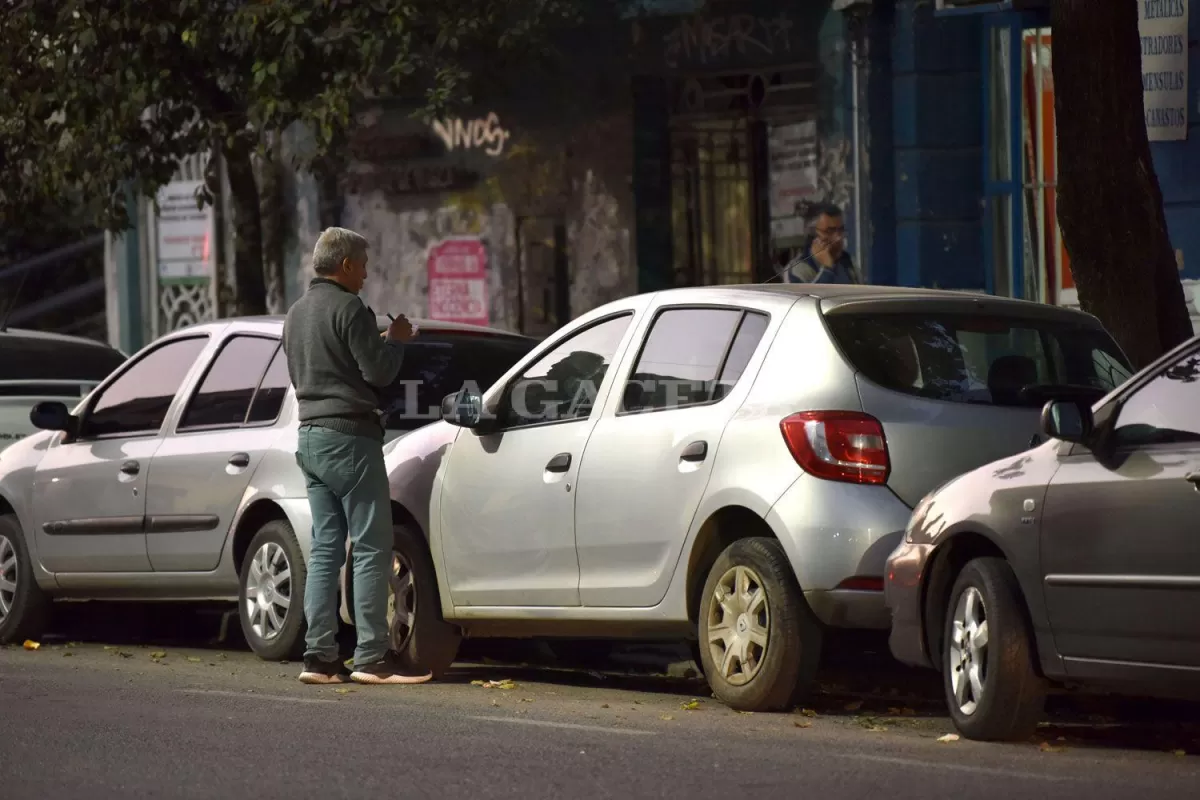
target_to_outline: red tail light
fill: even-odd
[[[809,411],[794,414],[781,421],[780,427],[787,446],[798,464],[807,472],[817,477],[829,480],[865,484],[885,484],[890,472],[890,462],[882,424],[871,416],[857,412],[837,411]]]

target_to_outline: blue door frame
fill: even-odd
[[[993,213],[999,204],[1008,203],[1011,223],[1009,248],[1011,267],[1011,289],[1013,297],[1024,298],[1025,276],[1024,249],[1025,203],[1023,183],[1024,167],[1023,138],[1023,33],[1025,29],[1048,25],[1048,14],[1043,11],[1025,12],[1002,11],[983,15],[982,82],[983,104],[983,150],[981,164],[984,191],[983,248],[985,255],[985,288],[994,295],[1000,287],[996,287],[996,232],[993,227]],[[1007,109],[994,110],[990,97],[995,69],[992,41],[996,31],[1005,29],[1009,31],[1007,52],[1009,68],[1007,80],[1009,102]],[[1008,151],[1009,173],[1006,178],[993,175],[991,167],[996,123],[995,113],[1006,113],[1009,134]]]

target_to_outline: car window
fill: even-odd
[[[209,367],[197,390],[192,396],[178,426],[178,430],[219,427],[237,427],[245,422],[253,396],[279,344],[275,339],[247,336],[234,336],[225,342]]]
[[[501,413],[504,426],[519,426],[559,420],[583,419],[589,416],[606,373],[632,319],[632,314],[625,314],[601,322],[576,333],[547,352],[513,381]]]
[[[78,399],[107,377],[127,359],[115,348],[82,341],[65,340],[8,333],[0,335],[0,396],[17,397],[57,397]]]
[[[408,431],[440,418],[440,403],[446,395],[456,392],[465,386],[484,393],[537,344],[537,339],[513,335],[464,333],[453,331],[421,331],[419,335],[405,345],[403,363],[397,379],[381,392],[380,408],[384,411],[383,419],[386,429],[394,431]]]
[[[254,396],[246,423],[257,424],[273,422],[278,418],[290,384],[290,379],[287,366],[286,355],[283,349],[279,346]]]
[[[1162,444],[1183,444],[1200,442],[1200,415],[1196,414],[1200,406],[1200,355],[1194,351],[1181,358],[1126,399],[1118,413],[1114,433],[1117,446],[1132,447]]]
[[[745,337],[736,336],[744,313],[739,309],[680,309],[666,309],[655,318],[625,388],[622,403],[623,410],[632,411],[662,410],[711,402],[724,396],[732,384],[724,367],[732,345],[738,344],[737,362],[729,366],[739,376],[762,334],[762,327],[755,336],[752,324]]]
[[[1098,400],[1129,377],[1133,370],[1115,342],[1104,330],[1066,322],[987,314],[835,314],[826,318],[832,335],[854,367],[872,382],[891,390],[942,401],[1038,409],[1052,396],[1062,396],[1066,390],[1091,403]]]
[[[82,435],[91,436],[157,432],[161,427],[174,397],[197,358],[208,342],[208,336],[175,339],[149,352],[133,364],[97,395],[86,415]]]

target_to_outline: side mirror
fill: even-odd
[[[457,392],[447,395],[441,403],[441,414],[444,421],[456,426],[468,428],[475,428],[479,426],[482,416],[482,400],[479,394],[464,387]]]
[[[63,431],[73,436],[77,433],[78,423],[78,418],[74,417],[64,403],[56,401],[43,401],[35,405],[31,410],[29,416],[31,422],[37,429],[55,431]]]
[[[1086,443],[1094,430],[1094,421],[1091,408],[1079,402],[1069,401],[1048,401],[1043,408],[1041,416],[1041,428],[1043,433],[1049,437],[1073,443]]]

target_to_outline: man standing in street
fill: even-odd
[[[313,256],[314,277],[305,295],[289,309],[284,327],[283,345],[299,408],[297,461],[305,477],[312,520],[311,554],[307,566],[304,603],[307,631],[302,682],[313,684],[345,683],[348,679],[363,684],[409,684],[430,681],[431,673],[406,666],[390,648],[387,616],[393,540],[388,481],[382,451],[384,432],[377,409],[380,390],[397,378],[403,358],[402,345],[414,335],[406,317],[398,316],[381,338],[375,316],[358,297],[366,278],[367,240],[359,234],[342,228],[328,228],[318,237]],[[347,536],[353,544],[354,609],[357,637],[353,673],[340,661],[336,633],[339,572],[344,562]]]
[[[842,211],[837,205],[825,204],[817,206],[814,233],[798,258],[787,265],[784,272],[784,283],[816,283],[861,284],[862,280],[849,254],[845,249],[845,226]]]

